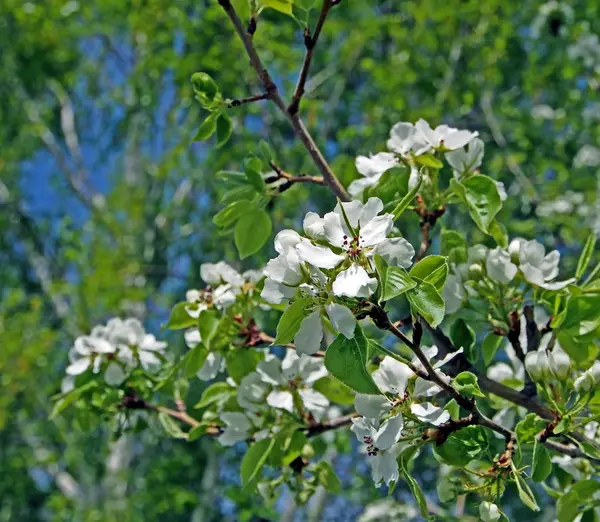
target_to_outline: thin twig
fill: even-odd
[[[292,183],[311,183],[321,185],[325,185],[324,178],[319,176],[299,175],[293,175],[287,172],[282,169],[274,162],[270,160],[270,165],[276,173],[280,179],[285,179]]]
[[[304,35],[304,41],[306,49],[306,53],[304,59],[298,78],[296,87],[290,104],[288,108],[288,112],[293,115],[299,111],[300,102],[305,91],[305,87],[315,47],[323,27],[328,14],[333,4],[332,0],[323,0],[322,8],[312,36],[307,28]]]
[[[217,0],[230,19],[237,33],[243,44],[252,66],[255,70],[269,98],[290,122],[296,135],[301,141],[309,153],[313,161],[323,176],[325,183],[341,201],[350,201],[350,197],[335,175],[298,114],[292,114],[288,111],[285,103],[281,97],[272,78],[262,62],[254,46],[252,39],[244,27],[237,13],[229,0]]]
[[[230,101],[228,107],[237,107],[246,104],[269,99],[269,93],[264,93],[256,95],[240,99],[235,99]]]

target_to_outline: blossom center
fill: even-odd
[[[365,243],[363,239],[358,235],[351,237],[344,235],[343,238],[343,243],[342,247],[348,257],[355,259],[359,258],[361,254],[365,248]]]

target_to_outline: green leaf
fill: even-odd
[[[392,212],[395,221],[397,220],[403,212],[411,203],[417,194],[421,186],[422,182],[422,178],[419,178],[418,183],[410,190],[408,192],[397,205]]]
[[[411,446],[403,451],[397,459],[400,469],[404,473],[404,478],[408,485],[419,507],[421,514],[425,519],[430,520],[429,512],[427,504],[426,498],[420,486],[409,471],[409,464],[414,457],[415,454],[418,449],[418,446]]]
[[[547,449],[536,439],[534,443],[534,447],[532,463],[532,479],[536,482],[542,482],[549,476],[552,470],[552,465],[551,458]]]
[[[275,444],[275,438],[269,438],[258,441],[251,445],[242,460],[240,473],[241,477],[242,487],[247,488],[259,474]]]
[[[489,233],[489,227],[495,216],[502,207],[502,202],[495,182],[490,178],[484,175],[476,174],[466,179],[462,184],[452,180],[451,185],[455,192],[467,206],[472,219],[483,232]]]
[[[584,335],[590,333],[600,326],[600,294],[582,294],[584,295],[575,296],[570,299],[567,305],[567,310],[565,318],[561,326],[561,330],[568,330],[574,335]]]
[[[217,143],[217,147],[220,147],[226,143],[229,139],[232,133],[232,121],[230,117],[225,113],[221,113],[217,121],[216,125]]]
[[[187,434],[181,430],[179,426],[167,413],[163,412],[158,412],[158,418],[160,423],[167,434],[172,437],[182,439],[187,439]]]
[[[572,522],[576,518],[579,513],[580,498],[576,491],[569,491],[558,500],[557,505],[557,517],[559,522]]]
[[[264,210],[255,208],[246,214],[243,220],[240,220],[236,223],[234,235],[235,244],[238,250],[240,259],[244,259],[258,252],[267,241],[271,235],[272,227],[271,219],[268,213]]]
[[[596,241],[596,233],[591,233],[588,237],[585,244],[581,254],[579,258],[575,274],[575,278],[579,279],[583,276],[590,262],[595,247]]]
[[[422,165],[433,168],[438,170],[444,167],[443,162],[431,154],[423,154],[414,158],[416,162]]]
[[[442,291],[448,272],[447,257],[436,255],[430,255],[422,259],[413,266],[408,274],[413,278],[423,280],[435,286],[438,291]]]
[[[229,375],[238,385],[244,377],[255,370],[258,363],[262,358],[261,353],[251,349],[239,349],[228,352],[225,358],[227,371]]]
[[[191,81],[193,88],[195,92],[204,95],[210,100],[214,99],[217,94],[219,90],[217,85],[210,75],[204,72],[199,72],[192,74]]]
[[[387,301],[416,287],[418,283],[410,277],[406,270],[400,267],[390,266],[387,269],[382,292],[382,300]]]
[[[317,478],[317,482],[322,485],[329,493],[338,494],[341,492],[341,482],[330,463],[321,460],[315,467],[315,474]]]
[[[484,363],[487,366],[493,361],[496,353],[504,338],[504,337],[491,332],[487,335],[482,344],[482,355]]]
[[[463,235],[456,231],[444,229],[441,233],[440,246],[440,251],[443,256],[447,256],[451,262],[457,264],[466,263],[468,258],[468,245]]]
[[[493,220],[489,227],[489,233],[494,239],[499,247],[504,248],[508,248],[508,233],[505,226],[497,220]]]
[[[239,219],[253,208],[253,202],[243,199],[232,203],[223,209],[213,217],[213,223],[220,228],[227,228],[231,226]]]
[[[481,397],[485,397],[486,396],[482,393],[478,384],[477,377],[473,373],[466,371],[460,373],[456,376],[452,382],[453,386],[456,390],[462,394]]]
[[[520,475],[515,466],[514,462],[511,461],[511,465],[515,482],[518,492],[520,500],[528,507],[534,511],[540,511],[540,509],[531,490],[529,486],[525,481]]]
[[[417,287],[411,290],[406,294],[410,303],[413,315],[421,315],[432,327],[436,327],[443,319],[445,312],[445,305],[443,299],[435,287],[430,283],[423,281],[418,281]]]
[[[190,430],[187,435],[187,441],[192,443],[195,439],[196,440],[206,433],[206,431],[209,425],[207,422],[204,422]]]
[[[203,346],[204,345],[209,352],[211,348],[211,342],[218,329],[220,321],[219,313],[214,310],[205,310],[200,313],[198,320],[198,327]]]
[[[50,415],[49,414],[48,420],[53,420],[85,392],[97,386],[97,382],[93,380],[79,387],[74,389],[67,393],[57,400]]]
[[[261,161],[257,157],[252,157],[244,160],[244,171],[248,181],[255,189],[260,194],[264,193],[265,188],[265,184],[263,176],[261,175],[262,165]]]
[[[195,409],[206,407],[214,404],[221,405],[223,404],[232,397],[236,395],[236,390],[226,382],[217,382],[208,386],[203,392],[199,401],[194,407]]]
[[[466,358],[473,362],[477,359],[473,349],[475,342],[475,334],[473,329],[462,319],[457,319],[453,324],[451,328],[450,335],[454,345],[458,349],[463,348]]]
[[[192,348],[188,354],[187,354],[184,372],[184,374],[188,379],[196,375],[196,374],[202,367],[206,361],[209,352],[205,346],[201,343]]]
[[[211,137],[215,131],[217,126],[217,118],[216,113],[211,113],[204,121],[200,126],[194,138],[194,141],[204,141]]]
[[[191,317],[186,310],[186,307],[191,305],[187,302],[181,302],[176,304],[173,308],[168,322],[166,328],[173,330],[177,330],[182,329],[189,328],[196,325],[197,320]]]
[[[540,417],[533,413],[530,413],[516,425],[515,430],[519,446],[530,443],[533,443],[537,434],[545,427],[545,423]]]
[[[263,159],[267,164],[275,158],[273,151],[267,141],[261,139],[258,144],[259,152]]]
[[[578,441],[577,443],[582,451],[589,457],[590,457],[594,459],[600,460],[600,450],[597,449],[593,444],[586,442]],[[555,432],[556,434],[556,429]]]
[[[283,13],[291,16],[293,13],[292,6],[293,8],[293,0],[260,0],[260,3],[264,5],[265,7],[269,7],[274,9]]]
[[[275,340],[273,341],[273,345],[286,345],[292,342],[300,327],[301,323],[308,314],[311,300],[307,298],[302,298],[295,301],[286,309],[280,319],[277,327]]]
[[[332,402],[344,405],[352,405],[354,401],[355,393],[340,381],[330,376],[325,376],[316,381],[313,386],[314,390],[319,392]]]
[[[359,393],[370,394],[381,394],[374,382],[366,367],[368,350],[367,345],[367,341],[362,331],[361,327],[357,324],[354,337],[352,339],[348,339],[341,333],[327,349],[325,357],[325,366],[332,375],[350,388]]]
[[[380,283],[378,290],[379,290],[380,300],[381,301],[386,292],[386,280],[388,267],[388,263],[378,254],[374,254],[374,262],[379,279]]]
[[[443,445],[434,448],[434,454],[448,464],[455,467],[463,467],[486,452],[489,444],[485,430],[479,426],[468,426],[450,435]]]

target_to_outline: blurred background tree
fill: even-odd
[[[262,136],[270,143],[283,169],[317,174],[285,121],[265,102],[230,109],[234,133],[225,153],[210,143],[192,142],[203,116],[188,81],[196,70],[210,73],[228,98],[241,98],[260,92],[255,76],[217,1],[145,0],[81,2],[74,0],[5,0],[0,6],[0,352],[0,521],[256,520],[270,516],[237,489],[238,454],[220,450],[208,441],[189,443],[166,440],[157,427],[123,437],[96,413],[67,415],[51,422],[48,418],[74,336],[113,315],[136,315],[158,332],[170,306],[198,283],[198,264],[223,258],[235,261],[232,238],[219,236],[211,218],[220,208],[218,170],[238,168]],[[478,131],[487,146],[482,170],[502,182],[511,196],[500,215],[511,236],[526,235],[561,251],[565,268],[573,267],[588,230],[600,231],[597,208],[600,161],[600,3],[585,0],[516,3],[493,0],[484,3],[466,0],[402,2],[373,0],[340,3],[326,24],[301,112],[344,184],[356,178],[355,155],[383,151],[390,127],[399,120],[446,123]],[[357,519],[370,501],[379,498],[363,468],[351,462],[349,439],[342,434],[337,439],[339,457],[332,456],[343,475],[343,495],[315,500],[308,515],[281,498],[281,517],[332,521]],[[290,95],[303,54],[302,32],[292,20],[272,10],[264,10],[254,40],[282,90]],[[296,186],[276,201],[274,230],[282,229],[310,209],[321,210],[331,207],[330,193]],[[366,510],[362,519],[374,520],[377,512],[408,519],[411,511],[389,499]],[[418,245],[418,216],[403,217],[405,234]],[[455,210],[440,221],[459,227],[470,218]],[[249,259],[243,268],[257,268],[269,257],[266,251]],[[399,486],[393,498],[405,500],[407,491]],[[425,473],[421,479],[432,488],[436,478]]]

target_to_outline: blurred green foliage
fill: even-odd
[[[257,81],[217,1],[105,0],[96,2],[5,0],[0,6],[0,309],[0,520],[221,520],[239,517],[222,492],[232,480],[216,461],[223,460],[213,445],[165,441],[153,429],[114,444],[114,428],[93,417],[47,421],[73,336],[112,315],[160,316],[196,282],[200,261],[236,258],[233,237],[219,235],[211,219],[221,207],[215,173],[222,169],[238,170],[261,136],[271,144],[279,164],[289,172],[317,174],[286,124],[265,101],[229,110],[234,132],[226,151],[191,141],[204,115],[194,101],[189,76],[200,69],[212,75],[227,98],[241,98],[260,92]],[[342,2],[325,25],[301,112],[344,184],[357,177],[354,156],[383,150],[390,127],[399,120],[442,122],[478,131],[486,143],[485,173],[503,182],[512,195],[499,216],[511,234],[535,237],[565,254],[565,268],[573,270],[586,233],[596,229],[597,163],[576,160],[583,146],[600,147],[600,57],[588,59],[576,50],[582,36],[600,33],[600,3],[576,0],[551,9],[541,2],[411,1]],[[254,41],[284,93],[292,92],[303,53],[301,30],[290,18],[268,9],[260,17]],[[272,211],[274,230],[284,228],[309,208],[330,208],[330,194],[297,186],[278,199]],[[344,498],[359,494],[361,504],[379,495],[358,476],[344,481]],[[439,224],[459,228],[470,219],[465,212],[452,211]],[[416,245],[418,216],[405,217],[400,227]],[[252,517],[252,501],[236,498],[240,519]],[[244,265],[257,268],[269,256],[266,247]],[[85,422],[95,426],[91,435],[78,430]]]

